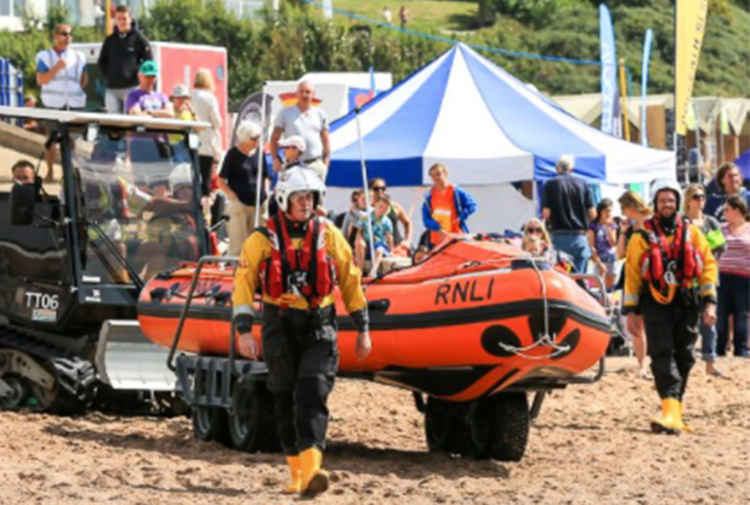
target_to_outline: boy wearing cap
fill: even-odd
[[[158,72],[158,68],[156,64],[153,60],[147,60],[142,63],[139,69],[138,76],[139,86],[128,95],[125,104],[125,109],[128,114],[137,115],[149,115],[155,117],[174,118],[174,110],[172,104],[162,92],[155,91],[155,83]]]
[[[196,116],[192,108],[190,101],[190,90],[183,84],[178,84],[173,89],[170,99],[173,105],[175,116],[178,119],[189,121],[195,120]]]
[[[283,149],[284,157],[284,171],[290,168],[301,164],[300,156],[306,150],[306,144],[303,138],[297,135],[293,135],[282,140],[278,145]]]

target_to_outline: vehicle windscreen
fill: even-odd
[[[89,142],[80,137],[75,141],[72,158],[79,202],[80,233],[83,250],[82,258],[83,264],[82,281],[94,283],[132,283],[134,274],[145,280],[157,273],[173,267],[181,261],[199,259],[199,246],[197,228],[197,204],[195,198],[195,182],[185,135],[180,133],[140,132],[109,130],[101,130],[95,141]]]

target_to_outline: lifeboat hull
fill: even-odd
[[[403,386],[451,401],[467,401],[514,386],[519,389],[539,381],[564,381],[594,365],[605,353],[610,337],[610,326],[606,313],[596,300],[565,274],[553,269],[538,270],[530,261],[515,265],[511,259],[518,256],[517,251],[507,251],[508,260],[481,265],[462,263],[463,269],[449,268],[447,277],[439,267],[430,272],[409,269],[367,284],[366,288],[371,324],[372,353],[364,360],[357,360],[354,352],[356,333],[337,292],[336,299],[341,374],[371,374],[377,380]],[[228,356],[229,347],[233,274],[231,270],[209,267],[202,272],[178,345],[179,350],[205,355]],[[171,346],[194,271],[194,265],[186,265],[181,270],[152,279],[142,292],[138,307],[140,325],[146,336],[158,345]],[[260,347],[260,325],[254,325],[253,333]]]

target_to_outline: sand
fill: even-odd
[[[718,366],[730,375],[730,379],[707,377],[700,361],[694,369],[686,400],[686,417],[695,433],[678,436],[654,435],[648,431],[648,420],[659,404],[652,382],[636,377],[634,358],[616,358],[608,360],[609,371],[597,385],[572,386],[551,394],[532,428],[525,456],[518,464],[470,460],[427,452],[423,417],[415,410],[410,392],[358,380],[339,380],[330,401],[332,416],[324,465],[331,471],[332,487],[315,501],[335,505],[466,503],[573,504],[746,504],[750,499],[750,485],[747,481],[750,447],[750,361],[731,358],[720,359]],[[292,503],[300,500],[278,493],[285,481],[286,471],[281,454],[241,453],[212,442],[194,440],[191,422],[188,418],[120,417],[94,412],[74,418],[24,412],[4,412],[0,414],[0,504],[193,504],[249,504]]]

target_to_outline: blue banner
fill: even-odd
[[[641,137],[642,145],[648,147],[646,111],[646,104],[648,77],[651,50],[653,39],[653,32],[651,28],[646,30],[643,50],[642,69],[641,91],[642,95],[641,106]]]
[[[617,65],[615,41],[613,27],[609,10],[603,3],[599,5],[600,22],[601,83],[602,103],[602,107],[601,130],[611,135],[615,133],[614,124],[616,104],[618,100],[617,77]]]

